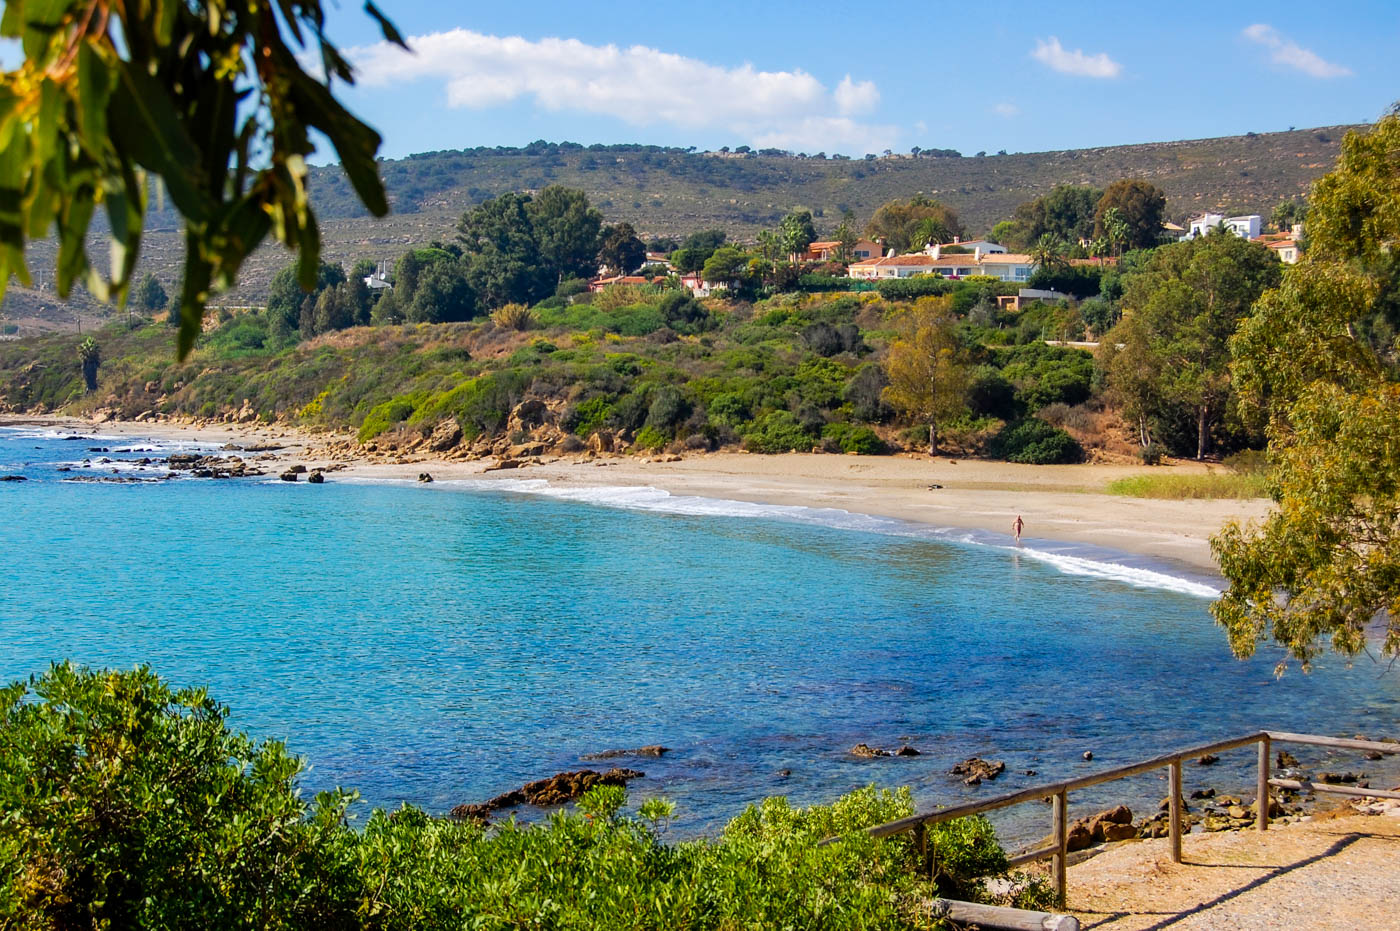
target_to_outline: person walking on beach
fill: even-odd
[[[1019,544],[1021,540],[1021,535],[1024,524],[1020,515],[1017,515],[1012,525],[1013,533],[1016,542]]]

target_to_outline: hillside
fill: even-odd
[[[396,213],[381,221],[367,217],[354,199],[338,166],[314,169],[313,180],[327,258],[349,265],[361,258],[392,260],[413,244],[450,237],[457,218],[472,204],[508,191],[558,184],[583,189],[611,222],[627,220],[645,236],[680,234],[716,226],[743,240],[772,225],[794,206],[812,208],[820,229],[830,229],[849,208],[862,224],[882,202],[922,192],[954,206],[971,232],[984,232],[1021,203],[1064,183],[1103,186],[1120,177],[1145,177],[1168,193],[1168,215],[1177,220],[1207,208],[1232,213],[1266,213],[1281,200],[1304,193],[1334,162],[1348,125],[1285,132],[1053,152],[957,157],[899,155],[867,159],[806,158],[785,154],[700,153],[654,146],[626,145],[584,147],[569,143],[428,153],[381,163]],[[182,249],[177,217],[166,205],[154,204],[141,264],[173,290],[180,273]],[[235,305],[261,301],[270,276],[290,258],[280,247],[264,247],[247,262],[239,288],[220,302]],[[31,268],[52,268],[52,247],[40,242],[32,250]],[[34,300],[16,308],[8,296],[4,308],[10,319],[37,313]]]

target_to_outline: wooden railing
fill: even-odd
[[[878,838],[912,831],[921,860],[931,871],[935,852],[930,850],[927,826],[1047,798],[1053,800],[1051,843],[1013,857],[1009,861],[1013,867],[1053,857],[1053,884],[1060,902],[1065,902],[1068,847],[1068,793],[1164,768],[1168,770],[1169,832],[1171,859],[1181,863],[1182,813],[1182,761],[1257,744],[1256,829],[1264,832],[1269,825],[1270,787],[1351,796],[1400,799],[1400,792],[1270,778],[1270,755],[1274,743],[1293,743],[1400,755],[1400,743],[1350,739],[1264,730],[1249,735],[1179,750],[1134,763],[1063,781],[1032,787],[994,797],[919,814],[865,829],[865,833]],[[822,844],[834,843],[840,838],[827,838]],[[986,927],[1017,927],[1013,925],[982,925]]]

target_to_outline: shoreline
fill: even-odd
[[[1178,566],[1219,579],[1208,541],[1228,519],[1257,520],[1266,516],[1272,504],[1267,499],[1143,499],[1107,494],[1105,486],[1116,479],[1139,474],[1159,474],[1164,467],[1100,464],[1037,466],[982,460],[916,457],[905,455],[872,457],[808,453],[770,455],[730,452],[696,454],[687,457],[565,456],[506,470],[492,470],[494,459],[468,460],[413,456],[385,462],[345,452],[347,434],[314,434],[293,427],[237,424],[200,426],[168,421],[112,421],[96,423],[70,417],[0,415],[0,426],[30,425],[111,435],[142,436],[197,443],[277,445],[276,463],[337,467],[330,479],[415,481],[426,471],[436,480],[543,480],[562,488],[650,487],[674,495],[758,504],[836,510],[954,532],[961,531],[992,535],[989,541],[1012,546],[1011,523],[1018,515],[1025,521],[1024,542],[1087,546]],[[1199,473],[1222,468],[1208,464],[1178,463],[1164,468]]]

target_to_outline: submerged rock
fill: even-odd
[[[632,749],[612,749],[584,755],[580,758],[589,761],[613,759],[626,756],[638,757],[642,756],[659,758],[671,749],[661,745],[648,745]]]
[[[24,482],[28,480],[27,477],[20,475],[4,475],[0,477],[0,482]]]
[[[576,799],[595,786],[604,785],[625,786],[628,781],[645,777],[643,772],[621,768],[615,768],[603,773],[590,769],[559,773],[549,778],[527,783],[519,789],[499,795],[483,803],[458,805],[450,810],[449,815],[454,818],[485,821],[493,811],[525,804],[541,807],[560,805]]]
[[[964,776],[964,785],[978,785],[985,780],[990,781],[998,777],[1005,769],[1005,763],[1000,761],[988,761],[975,756],[955,765],[949,772],[954,775]]]

